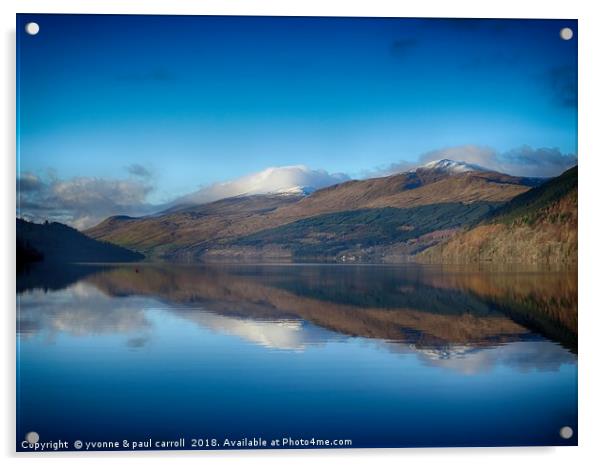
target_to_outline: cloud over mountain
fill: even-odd
[[[167,206],[185,203],[203,203],[234,196],[273,193],[295,193],[318,189],[348,180],[348,176],[344,174],[331,174],[324,170],[313,170],[304,166],[273,167],[229,181],[212,184],[188,195],[181,197],[166,205],[154,205],[148,202],[148,197],[155,189],[153,177],[145,167],[136,164],[126,167],[129,177],[121,179],[112,179],[93,177],[76,177],[68,179],[51,178],[45,179],[33,173],[22,173],[18,180],[19,199],[17,215],[34,222],[55,221],[67,224],[79,229],[85,229],[95,225],[109,216],[118,215],[141,216],[161,210]]]
[[[564,154],[555,148],[539,148],[535,149],[526,145],[504,152],[499,152],[490,147],[475,145],[462,145],[435,150],[422,154],[417,162],[411,162],[403,161],[379,168],[373,171],[367,172],[367,176],[383,176],[406,171],[433,161],[446,159],[478,165],[488,169],[516,176],[541,177],[550,177],[557,176],[568,169],[577,164],[577,156],[573,154]]]
[[[28,220],[38,222],[46,220],[62,222],[79,229],[85,229],[93,226],[110,216],[119,215],[139,216],[157,212],[169,207],[181,204],[200,204],[234,196],[276,193],[296,194],[309,192],[350,180],[349,176],[343,173],[331,173],[321,169],[312,169],[303,165],[272,167],[231,180],[208,185],[166,204],[154,205],[149,202],[149,196],[155,189],[155,177],[145,166],[134,164],[125,167],[129,176],[122,178],[104,178],[84,176],[62,179],[52,176],[43,178],[33,173],[21,173],[18,181],[19,199],[17,215]],[[555,177],[577,163],[577,155],[561,153],[558,149],[523,146],[506,152],[499,152],[491,148],[475,145],[465,145],[445,148],[428,152],[419,157],[417,162],[400,162],[363,173],[366,178],[384,176],[409,170],[436,160],[446,159],[462,162],[513,175],[539,177]]]
[[[517,176],[548,177],[557,176],[568,169],[577,164],[577,157],[573,154],[564,154],[555,148],[539,148],[535,149],[527,145],[516,148],[506,152],[500,152],[488,147],[472,145],[467,145],[447,148],[426,153],[421,158],[426,162],[444,158],[476,164],[497,171]]]
[[[139,176],[122,179],[111,179],[91,177],[76,177],[68,179],[53,178],[46,180],[32,173],[22,173],[18,180],[19,197],[18,202],[19,208],[17,214],[28,220],[39,222],[47,220],[65,223],[80,229],[92,226],[108,216],[119,214],[126,215],[139,215],[148,213],[155,208],[147,202],[147,196],[153,191],[154,187],[147,176]]]
[[[314,170],[302,165],[295,166],[271,167],[264,170],[229,181],[212,184],[177,200],[173,203],[202,203],[235,196],[274,193],[294,192],[301,189],[310,190],[319,189],[349,180],[348,175],[341,173],[330,173],[324,170]]]

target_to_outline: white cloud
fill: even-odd
[[[517,176],[540,177],[556,177],[569,168],[577,164],[577,156],[573,154],[564,154],[555,148],[539,148],[535,149],[526,145],[504,152],[499,152],[489,147],[474,145],[464,145],[444,148],[428,152],[420,156],[418,162],[410,162],[402,161],[367,173],[367,176],[385,176],[406,171],[436,160],[446,159],[478,165],[496,171]]]
[[[532,148],[526,145],[501,153],[491,148],[473,145],[456,146],[426,153],[421,158],[422,162],[427,162],[444,158],[476,164],[500,172],[518,176],[547,177],[557,176],[569,168],[577,164],[577,157],[573,154],[564,154],[555,148]]]
[[[40,178],[34,174],[30,173],[24,173],[17,179],[17,188],[22,192],[33,192],[39,190],[42,186],[42,182]]]
[[[152,213],[163,209],[169,205],[154,205],[147,202],[148,195],[154,190],[153,178],[146,168],[139,165],[132,165],[126,168],[130,176],[123,179],[111,179],[91,177],[76,177],[68,179],[53,178],[45,180],[32,173],[22,173],[19,179],[19,207],[16,215],[31,221],[40,222],[47,220],[65,223],[82,230],[94,226],[109,216],[118,215],[138,216]],[[313,170],[303,166],[288,166],[286,167],[273,167],[231,181],[216,183],[174,201],[170,205],[182,203],[205,203],[232,196],[282,192],[297,187],[320,189],[349,179],[345,174],[330,174],[323,170]]]
[[[271,167],[259,172],[253,173],[233,180],[220,183],[215,183],[181,198],[175,202],[203,203],[234,196],[285,192],[297,187],[318,189],[349,180],[347,175],[340,173],[331,174],[324,170],[314,170],[302,165],[296,166]]]
[[[91,227],[111,215],[139,215],[151,212],[155,207],[146,202],[147,197],[154,189],[148,178],[133,177],[124,179],[109,179],[89,177],[79,177],[63,180],[55,178],[46,181],[31,173],[23,173],[19,179],[19,208],[17,214],[28,220],[39,222],[45,220],[62,222],[80,229]]]

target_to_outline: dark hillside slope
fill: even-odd
[[[338,260],[344,258],[348,260],[378,261],[386,255],[388,246],[409,241],[432,232],[455,229],[482,217],[495,208],[495,204],[483,203],[464,204],[460,203],[442,203],[403,209],[390,207],[339,212],[312,217],[266,230],[234,240],[230,243],[238,246],[263,247],[269,244],[289,248],[294,259],[326,258],[330,260]]]
[[[26,263],[31,255],[31,251],[35,251],[35,260],[56,263],[93,262],[128,262],[141,260],[145,257],[140,254],[115,245],[94,240],[71,227],[57,222],[41,224],[32,223],[21,219],[16,219],[16,228],[17,245],[30,251],[30,255],[21,255],[17,260]]]
[[[448,241],[429,248],[418,255],[420,261],[436,263],[465,263],[476,262],[574,264],[577,262],[577,223],[578,171],[576,166],[561,175],[515,198],[486,217],[477,225],[454,236]]]

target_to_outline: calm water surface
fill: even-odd
[[[266,265],[262,266],[172,266],[136,265],[115,267],[77,266],[55,270],[33,269],[18,277],[18,379],[17,448],[27,432],[38,431],[41,440],[96,441],[185,440],[188,449],[192,438],[224,440],[260,437],[267,439],[351,439],[353,447],[508,445],[574,445],[577,441],[577,281],[575,272],[481,271],[453,268],[409,266]],[[559,429],[570,425],[576,434],[569,440],[561,439]]]

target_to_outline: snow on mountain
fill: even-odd
[[[445,173],[454,174],[475,171],[491,171],[476,164],[471,164],[461,161],[456,161],[448,159],[443,159],[439,160],[433,161],[409,171],[414,172],[417,170],[430,170]]]
[[[201,204],[229,197],[268,194],[286,194],[293,195],[308,194],[316,190],[349,180],[347,175],[340,173],[330,173],[324,170],[312,169],[302,165],[295,166],[269,167],[259,172],[253,173],[228,181],[212,184],[175,201],[174,204]]]
[[[291,195],[296,195],[303,196],[308,195],[316,191],[316,188],[311,186],[293,186],[291,187],[279,189],[268,194]]]

